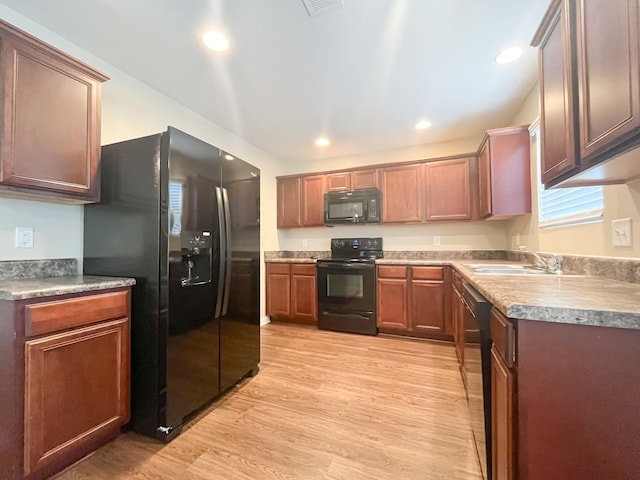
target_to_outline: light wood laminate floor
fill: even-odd
[[[481,480],[473,448],[467,404],[452,344],[380,336],[376,337],[323,331],[314,327],[272,323],[262,328],[262,359],[258,376],[246,380],[203,412],[172,442],[165,445],[132,433],[126,433],[58,476],[57,480],[86,479],[227,479],[250,480],[273,479],[332,479],[357,480],[362,479]]]

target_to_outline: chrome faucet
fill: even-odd
[[[531,254],[535,258],[536,262],[536,267],[541,268],[550,273],[562,274],[562,264],[563,260],[562,256],[553,254],[546,259],[542,258],[537,252],[531,250],[526,246],[521,245],[518,250]]]

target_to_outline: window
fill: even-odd
[[[543,228],[572,225],[602,221],[603,205],[603,191],[602,186],[591,186],[545,190],[541,182],[540,166],[541,162],[540,131],[539,122],[537,121],[530,126],[531,136],[535,138],[539,184],[539,226]]]
[[[169,222],[171,235],[180,235],[181,231],[182,204],[183,196],[183,184],[179,182],[170,181],[169,186]]]

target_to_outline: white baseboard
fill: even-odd
[[[270,323],[270,318],[267,316],[263,316],[260,321],[260,325],[261,327],[266,325]]]

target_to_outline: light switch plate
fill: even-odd
[[[612,220],[611,224],[612,226],[612,245],[618,247],[631,247],[633,242],[632,235],[632,225],[631,218],[620,219]]]
[[[16,227],[15,232],[15,248],[33,248],[33,244],[34,230],[32,227]]]

